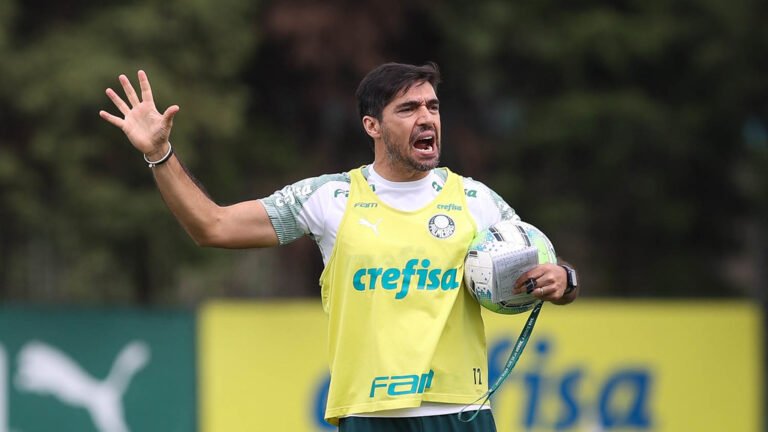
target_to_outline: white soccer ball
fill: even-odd
[[[538,264],[547,263],[557,263],[556,253],[552,244],[545,234],[533,225],[520,221],[502,221],[478,233],[473,240],[465,260],[464,280],[466,286],[481,306],[496,313],[507,314],[518,314],[532,309],[540,300],[527,293],[516,294],[512,292],[516,280],[523,274]]]

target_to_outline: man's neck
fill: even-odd
[[[427,176],[431,170],[423,171],[410,168],[411,169],[403,168],[397,169],[389,164],[378,161],[374,161],[373,165],[376,173],[386,180],[393,182],[408,182],[420,180]]]

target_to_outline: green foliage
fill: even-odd
[[[237,78],[259,38],[253,27],[254,3],[226,0],[217,2],[144,2],[96,8],[84,5],[70,14],[77,20],[41,16],[51,24],[23,39],[1,34],[0,47],[7,50],[2,66],[3,86],[0,90],[1,103],[10,110],[1,120],[12,132],[0,148],[0,202],[3,209],[0,230],[0,293],[22,299],[72,301],[148,301],[170,297],[162,293],[176,283],[175,269],[201,262],[204,255],[194,247],[168,213],[139,154],[134,151],[120,131],[98,118],[99,108],[117,112],[103,92],[107,86],[118,86],[117,75],[124,72],[136,83],[136,69],[148,70],[160,109],[174,102],[182,107],[172,138],[180,155],[203,177],[223,178],[226,185],[242,185],[229,191],[231,197],[241,198],[246,194],[244,176],[259,166],[247,166],[239,156],[250,151],[238,145],[256,135],[248,128],[246,90]],[[0,21],[8,21],[15,5],[22,15],[32,12],[23,5],[4,2],[0,12]],[[199,158],[206,162],[197,168]]]
[[[148,71],[158,108],[180,105],[171,139],[179,155],[218,202],[227,203],[261,196],[304,177],[348,169],[369,161],[371,154],[355,113],[353,90],[367,69],[382,61],[439,62],[445,79],[440,91],[446,163],[458,172],[480,179],[501,194],[525,218],[549,234],[561,254],[582,270],[584,283],[590,293],[618,295],[730,295],[745,291],[723,267],[736,256],[755,269],[764,245],[742,237],[754,231],[768,233],[767,101],[768,6],[756,0],[617,1],[609,4],[589,0],[520,2],[496,0],[426,2],[374,1],[352,6],[342,0],[321,3],[220,1],[48,2],[46,7],[7,0],[0,2],[0,204],[0,299],[87,302],[191,302],[212,294],[265,295],[315,293],[320,264],[313,244],[304,241],[275,252],[210,251],[195,247],[165,208],[145,164],[120,131],[98,118],[100,108],[118,113],[103,92],[124,72],[135,84],[137,68]]]
[[[731,227],[749,217],[748,198],[733,176],[746,156],[739,129],[756,108],[765,120],[765,62],[752,55],[766,49],[765,8],[756,2],[745,0],[725,3],[712,1],[664,2],[543,2],[529,3],[489,1],[456,4],[436,11],[446,36],[445,75],[464,80],[453,87],[470,89],[468,110],[480,110],[489,121],[483,141],[500,143],[488,156],[496,173],[488,181],[526,218],[560,240],[557,250],[583,270],[591,290],[622,295],[725,295],[746,288],[727,284],[722,263],[745,246]],[[497,116],[500,109],[515,107],[513,118]],[[460,55],[447,55],[456,46],[465,51]]]

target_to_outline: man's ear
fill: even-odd
[[[364,116],[362,120],[363,126],[367,134],[371,137],[375,139],[381,137],[381,125],[378,119],[374,117],[370,116]]]

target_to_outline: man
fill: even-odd
[[[318,243],[325,265],[321,280],[323,306],[329,317],[331,382],[325,418],[343,431],[492,431],[496,428],[488,406],[472,405],[470,409],[480,411],[474,421],[462,423],[455,414],[484,395],[488,384],[476,379],[477,372],[487,369],[486,347],[480,307],[461,285],[464,258],[474,233],[502,220],[519,218],[512,209],[496,194],[481,183],[438,167],[441,145],[440,104],[435,92],[440,76],[435,64],[421,66],[387,63],[373,70],[361,81],[356,94],[363,128],[374,142],[374,163],[345,173],[325,175],[300,181],[265,198],[221,207],[200,190],[173,153],[169,137],[178,105],[171,106],[161,114],[155,108],[147,75],[139,70],[140,98],[125,75],[119,77],[127,103],[110,88],[106,93],[124,117],[100,111],[101,118],[122,129],[135,148],[144,154],[166,204],[198,245],[231,248],[266,247],[287,243],[303,235],[309,235]],[[578,290],[568,285],[567,268],[553,264],[541,264],[520,277],[515,290],[522,293],[525,280],[535,279],[535,297],[561,305],[575,300]]]

